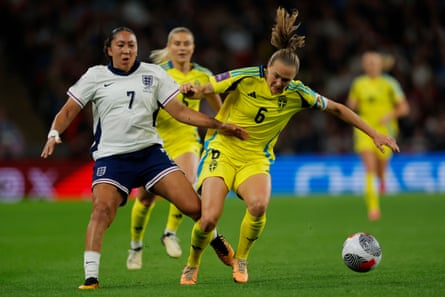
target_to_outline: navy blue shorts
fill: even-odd
[[[122,205],[126,203],[127,198],[132,189],[142,186],[148,191],[161,179],[168,174],[172,172],[180,169],[173,160],[171,160],[161,145],[154,145],[139,151],[101,158],[95,161],[93,172],[93,176],[92,187],[100,183],[105,183],[114,185],[117,189],[123,193],[125,200]]]

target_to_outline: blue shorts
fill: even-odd
[[[181,170],[174,161],[170,159],[161,145],[156,144],[142,150],[130,153],[122,154],[101,158],[96,160],[93,171],[93,175],[92,188],[97,184],[104,183],[113,185],[123,194],[124,198],[123,206],[126,202],[127,198],[132,189],[142,186],[148,191],[162,178],[172,172],[177,170]]]

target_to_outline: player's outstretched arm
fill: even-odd
[[[222,101],[220,96],[217,94],[208,94],[205,99],[206,99],[209,104],[215,112],[218,112],[222,105]]]
[[[381,134],[376,131],[363,120],[354,112],[351,109],[344,105],[328,99],[327,111],[355,127],[361,130],[365,133],[372,138],[375,144],[380,151],[384,152],[383,146],[385,145],[395,152],[399,152],[400,150],[394,138],[390,137],[391,136]]]
[[[180,86],[179,90],[187,98],[200,100],[205,98],[214,111],[218,112],[222,105],[222,101],[220,95],[214,92],[213,88],[211,84],[207,84],[202,86],[195,86],[190,83],[185,84]]]
[[[190,98],[197,99],[201,99],[207,97],[205,96],[214,95],[215,93],[213,87],[210,83],[204,84],[206,85],[197,86],[190,84],[192,83],[187,83],[180,86],[179,91],[187,97]]]
[[[203,113],[199,112],[187,107],[183,104],[176,98],[172,100],[164,107],[167,112],[178,121],[191,125],[199,127],[215,129],[219,131],[223,134],[236,137],[240,139],[244,140],[248,138],[248,133],[242,128],[236,125],[228,123],[223,123]]]
[[[45,159],[53,154],[56,144],[62,143],[61,139],[59,134],[62,134],[81,110],[81,108],[73,99],[69,98],[68,99],[64,106],[60,110],[55,117],[51,126],[50,132],[48,134],[48,138],[46,143],[41,153],[41,157]]]

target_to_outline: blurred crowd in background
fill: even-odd
[[[166,0],[135,1],[103,0],[40,1],[6,0],[0,2],[0,8],[3,24],[0,30],[0,78],[4,81],[14,76],[19,82],[19,89],[4,91],[9,85],[3,85],[0,103],[0,158],[38,157],[53,117],[67,99],[66,91],[90,66],[107,62],[102,50],[104,39],[114,27],[125,25],[136,31],[139,44],[139,60],[148,61],[150,50],[164,47],[168,33],[175,26],[186,26],[194,32],[196,47],[194,61],[216,73],[239,67],[265,64],[275,49],[270,45],[270,35],[277,7],[281,5],[289,10],[295,8],[300,11],[298,33],[306,36],[306,46],[298,51],[301,61],[299,79],[321,94],[344,104],[352,79],[361,73],[360,55],[367,49],[375,49],[395,57],[395,65],[389,72],[399,80],[411,107],[411,115],[400,120],[401,132],[398,139],[403,153],[420,153],[428,151],[445,151],[445,0],[364,0],[276,1],[254,0],[222,1],[188,0],[178,1]],[[320,154],[352,152],[352,129],[329,114],[305,111],[296,115],[281,136],[276,148],[277,154]],[[88,159],[92,136],[90,113],[87,108],[63,135],[64,145],[63,156]],[[29,110],[7,102],[17,102],[19,94],[23,94],[30,106]],[[38,121],[31,124],[26,120],[37,116]]]

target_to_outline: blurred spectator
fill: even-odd
[[[24,138],[21,132],[15,124],[8,118],[6,112],[0,108],[0,160],[14,159],[24,156],[25,146]]]

